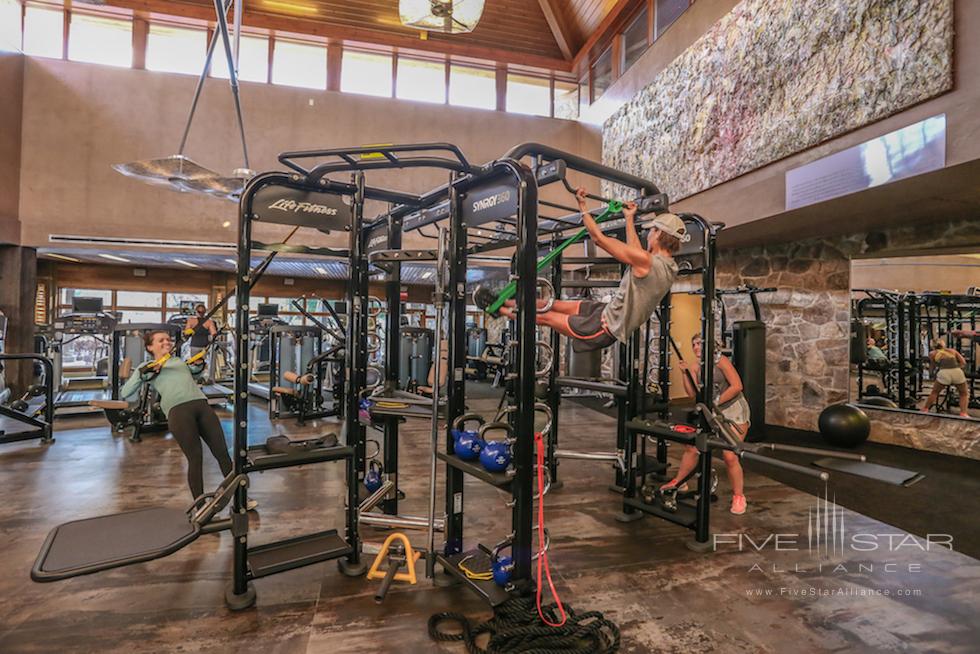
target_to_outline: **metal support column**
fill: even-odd
[[[449,195],[450,219],[448,257],[448,275],[449,315],[447,363],[449,374],[447,381],[445,446],[447,454],[453,455],[453,439],[450,433],[450,427],[453,420],[465,412],[465,377],[464,372],[466,364],[466,296],[467,234],[461,218],[463,197],[455,185],[451,185]],[[464,476],[461,470],[447,465],[446,472],[446,509],[444,554],[449,555],[461,552],[463,545]],[[434,363],[438,371],[440,362]]]

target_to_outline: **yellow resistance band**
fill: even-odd
[[[458,565],[459,569],[470,579],[477,580],[488,581],[493,579],[492,571],[487,571],[477,572],[470,569],[464,564],[474,556],[470,555],[463,558]]]

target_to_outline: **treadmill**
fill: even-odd
[[[80,376],[65,376],[63,357],[64,346],[78,339],[89,337],[94,339],[108,350],[111,346],[110,339],[117,322],[116,318],[103,310],[102,299],[93,297],[72,297],[72,312],[56,319],[53,324],[54,337],[53,341],[55,368],[54,374],[58,384],[54,405],[56,417],[85,414],[99,411],[90,404],[94,400],[104,400],[109,398],[109,370],[99,370],[99,357],[94,355],[93,366],[94,375]]]

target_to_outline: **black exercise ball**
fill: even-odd
[[[819,431],[825,440],[831,445],[839,447],[854,448],[865,442],[870,434],[870,420],[867,414],[858,407],[852,404],[842,403],[828,406],[821,413],[818,420]]]

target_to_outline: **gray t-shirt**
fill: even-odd
[[[649,320],[665,295],[669,292],[677,274],[678,268],[673,258],[659,254],[650,254],[651,265],[648,274],[641,278],[634,278],[632,266],[628,269],[615,293],[603,311],[602,317],[606,330],[620,342],[626,343],[633,332]]]

